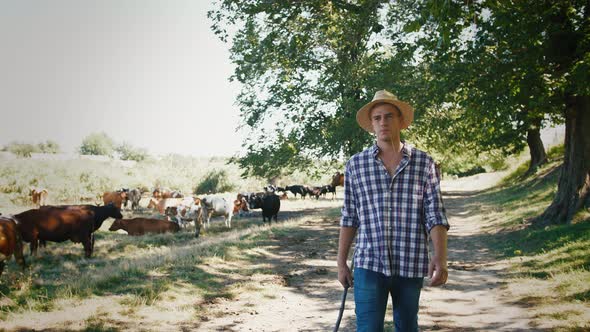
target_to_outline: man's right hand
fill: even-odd
[[[343,285],[344,288],[353,287],[353,277],[350,269],[347,264],[344,264],[338,267],[338,278],[339,282]]]

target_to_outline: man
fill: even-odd
[[[447,231],[449,227],[441,198],[439,180],[433,159],[423,152],[400,140],[400,131],[407,128],[413,120],[413,108],[386,90],[376,92],[372,101],[359,110],[356,117],[358,124],[367,131],[376,134],[376,144],[352,157],[347,163],[345,173],[345,192],[338,251],[338,279],[344,287],[353,286],[353,277],[347,262],[348,253],[354,238],[358,235],[354,256],[354,289],[357,323],[357,331],[383,331],[384,319],[389,294],[391,294],[394,312],[395,331],[418,331],[417,319],[420,293],[424,276],[429,275],[431,286],[443,285],[447,279]],[[432,239],[434,250],[433,256],[429,260],[428,239]]]

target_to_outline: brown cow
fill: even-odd
[[[23,241],[30,243],[31,255],[36,255],[39,240],[58,242],[69,240],[75,243],[82,242],[85,252],[87,258],[92,255],[94,243],[94,238],[93,234],[102,224],[104,220],[110,217],[115,218],[122,218],[120,211],[112,203],[105,206],[81,205],[45,206],[38,209],[33,209],[14,215],[14,219],[18,222],[19,228]]]
[[[245,197],[240,193],[237,194],[237,198],[238,199],[234,200],[233,214],[236,215],[241,215],[244,213],[248,214],[252,211],[250,211],[248,203]]]
[[[344,174],[339,172],[337,172],[332,178],[332,180],[331,185],[335,187],[340,186],[344,186]]]
[[[116,208],[120,210],[123,203],[123,202],[127,200],[127,193],[124,191],[116,191],[114,192],[105,192],[103,195],[103,201],[105,205],[112,203]]]
[[[30,188],[30,193],[31,199],[35,207],[45,206],[48,194],[48,193],[47,189],[41,188]]]
[[[158,188],[154,189],[152,197],[157,198],[155,199],[175,198],[182,198],[184,197],[181,192],[176,190],[172,191],[168,189],[163,189]]]
[[[177,206],[183,202],[183,199],[179,198],[171,198],[157,199],[153,197],[151,197],[147,207],[148,209],[153,208],[159,212],[161,214],[165,214],[166,209],[169,207],[173,207]]]
[[[177,223],[159,219],[137,218],[131,219],[116,219],[108,230],[115,231],[121,229],[126,231],[131,236],[135,236],[147,234],[156,234],[170,232],[174,233],[178,232],[180,228]]]
[[[17,225],[13,219],[5,217],[0,217],[0,275],[1,275],[5,266],[5,262],[9,260],[12,255],[14,255],[16,261],[22,267],[23,271],[25,267],[25,262],[23,254],[23,247],[21,235]]]

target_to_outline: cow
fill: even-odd
[[[286,186],[285,189],[287,191],[291,191],[294,195],[296,198],[298,193],[299,194],[305,199],[305,198],[308,193],[308,192],[305,186],[299,185],[294,185],[290,186]]]
[[[113,204],[116,208],[120,210],[122,206],[124,201],[127,200],[127,192],[123,191],[116,191],[114,192],[105,192],[103,195],[103,199],[104,205]]]
[[[269,192],[273,193],[277,191],[278,189],[279,188],[273,185],[268,185],[263,188],[265,192]]]
[[[36,209],[28,210],[13,216],[18,223],[20,231],[23,241],[30,243],[31,254],[36,256],[37,252],[38,242],[42,240],[46,241],[61,242],[69,240],[75,243],[82,242],[84,249],[86,258],[91,257],[94,245],[94,238],[93,234],[102,224],[104,220],[110,217],[119,219],[123,217],[119,209],[111,203],[104,206],[82,205],[46,206]]]
[[[184,195],[180,192],[182,191],[175,190],[170,192],[170,198],[184,198]]]
[[[135,218],[131,219],[116,219],[110,227],[109,231],[125,230],[129,236],[138,236],[146,234],[157,234],[169,232],[174,233],[178,232],[180,228],[178,224],[167,220],[143,218]]]
[[[174,207],[179,205],[182,203],[182,199],[178,198],[168,198],[158,199],[151,197],[147,207],[148,209],[153,208],[159,212],[161,214],[165,214],[166,208],[170,207]]]
[[[46,205],[47,198],[48,194],[48,190],[44,188],[40,188],[32,187],[29,194],[31,198],[33,205],[37,207],[44,206]]]
[[[261,209],[262,207],[263,198],[266,194],[262,192],[257,192],[259,193],[251,193],[247,196],[247,200],[249,207],[249,209]]]
[[[240,193],[237,194],[237,198],[234,202],[233,211],[233,215],[237,215],[240,216],[245,213],[248,214],[251,212],[249,206],[248,202],[245,196]]]
[[[0,216],[0,275],[1,275],[7,261],[14,255],[15,259],[24,272],[25,266],[25,261],[23,253],[23,246],[21,234],[15,221],[11,218]]]
[[[435,168],[436,174],[439,179],[442,179],[442,163],[438,162],[435,162]]]
[[[325,196],[326,193],[332,193],[332,199],[334,199],[336,195],[336,187],[332,185],[326,185],[322,187],[322,194]]]
[[[323,190],[323,187],[309,187],[305,188],[307,189],[310,196],[315,196],[317,201],[318,200],[320,195],[325,195],[326,192],[324,188]]]
[[[279,196],[273,193],[267,193],[262,199],[262,208],[263,224],[268,217],[269,226],[271,224],[273,216],[276,224],[277,221],[277,216],[280,209],[280,200]]]
[[[154,198],[158,199],[173,198],[182,198],[184,197],[181,192],[176,190],[172,191],[168,189],[164,189],[156,188],[152,193]]]
[[[187,227],[189,221],[194,221],[197,228],[202,219],[202,215],[201,202],[199,198],[185,197],[179,204],[175,206],[170,206],[166,207],[164,214],[168,217],[170,221],[178,223],[181,227]]]
[[[225,199],[225,198],[213,196],[207,196],[201,199],[201,204],[206,223],[205,224],[205,228],[208,228],[210,225],[210,221],[211,217],[216,216],[223,216],[225,223],[226,227],[231,228],[231,221],[233,214],[233,210],[232,203]]]
[[[128,193],[127,192],[127,197],[131,202],[131,209],[134,210],[138,208],[139,206],[139,201],[140,203],[142,193],[141,193],[140,189],[134,188],[135,189],[130,189]]]
[[[344,186],[344,174],[338,171],[334,176],[333,174],[331,185],[335,187],[340,186]]]

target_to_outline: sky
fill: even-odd
[[[239,109],[234,103],[240,87],[228,81],[234,69],[229,59],[229,44],[224,44],[212,32],[206,14],[213,4],[209,1],[91,0],[54,0],[50,1],[0,0],[0,146],[16,141],[35,144],[49,140],[57,141],[63,152],[76,152],[84,137],[96,132],[104,132],[116,142],[147,149],[153,155],[172,153],[197,156],[230,156],[240,151],[243,135],[237,129],[239,122]]]

